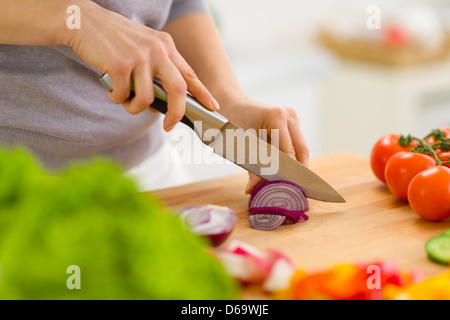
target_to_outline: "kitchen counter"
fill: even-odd
[[[227,206],[236,211],[238,218],[234,229],[229,239],[239,239],[260,249],[273,248],[285,253],[293,262],[297,268],[311,272],[325,270],[341,263],[374,262],[382,260],[393,260],[402,270],[420,270],[426,278],[447,271],[448,267],[428,261],[424,247],[426,240],[450,228],[450,218],[440,222],[429,222],[422,219],[412,211],[408,204],[398,199],[390,193],[386,186],[375,178],[370,167],[369,159],[352,154],[330,154],[322,157],[311,159],[310,167],[330,184],[346,199],[346,203],[328,203],[309,199],[310,208],[308,221],[290,225],[283,225],[273,231],[263,231],[252,229],[248,222],[248,196],[244,192],[248,177],[245,173],[183,186],[154,191],[170,209],[203,204],[211,204]],[[243,291],[243,299],[264,298],[257,288],[248,287]]]

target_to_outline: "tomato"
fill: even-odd
[[[450,161],[450,150],[445,150],[435,149],[436,154],[440,160],[446,162]],[[446,127],[443,127],[439,129],[439,130],[445,133],[445,138],[448,139],[450,138],[450,128]],[[435,138],[432,136],[425,139],[425,142],[431,145],[441,140]],[[443,164],[446,166],[450,168],[450,164]]]
[[[402,146],[399,144],[400,134],[387,134],[380,138],[375,144],[372,149],[370,160],[372,170],[375,176],[381,181],[385,183],[385,167],[387,162],[392,155],[398,152],[405,151],[410,151],[412,147],[416,146],[418,144],[417,141],[413,141],[410,145],[406,146]]]
[[[435,166],[435,167],[425,170],[417,174],[411,181],[408,188],[408,195],[409,203],[414,212],[424,219],[431,221],[441,221],[450,216],[450,169],[444,166]]]
[[[385,181],[390,191],[401,200],[408,201],[407,193],[409,184],[412,178],[417,174],[422,171],[437,165],[434,159],[427,155],[411,152],[406,152],[399,152],[393,155],[388,161],[385,168]]]
[[[445,133],[445,137],[446,139],[450,138],[450,128],[444,127],[440,128],[439,129],[439,130],[444,132]],[[430,137],[425,139],[425,142],[431,145],[439,141],[440,140],[433,137]]]
[[[435,151],[438,157],[441,161],[446,162],[450,161],[450,151],[446,151],[436,150]],[[450,168],[450,163],[445,163],[447,164],[442,164],[445,166]]]

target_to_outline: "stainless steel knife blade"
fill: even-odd
[[[284,180],[292,182],[300,186],[307,197],[328,202],[345,202],[344,198],[324,180],[311,170],[296,160],[292,158],[271,144],[258,137],[259,132],[243,129],[230,121],[217,112],[208,110],[192,96],[187,93],[185,117],[180,121],[192,129],[205,145],[212,147],[216,154],[269,181]],[[155,95],[155,100],[150,107],[164,114],[167,112],[167,95],[158,80],[154,80],[153,84]],[[99,80],[107,90],[113,90],[113,83],[108,74],[104,74]]]
[[[345,200],[338,192],[319,176],[311,170],[299,162],[265,141],[257,137],[252,130],[244,130],[232,122],[228,121],[221,130],[221,134],[215,137],[214,141],[208,145],[214,148],[214,152],[220,156],[269,181],[280,180],[284,180],[292,182],[300,186],[307,197],[323,201],[332,202],[345,202]]]

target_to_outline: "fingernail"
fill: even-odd
[[[211,98],[211,104],[215,110],[221,109],[220,108],[220,107],[217,101],[213,98]]]
[[[164,129],[167,133],[168,132],[172,130],[175,126],[176,125],[171,125],[173,126],[170,126]]]

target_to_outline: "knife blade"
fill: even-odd
[[[292,182],[300,186],[307,197],[318,200],[329,202],[345,202],[345,200],[336,190],[323,179],[311,170],[298,161],[294,159],[272,145],[259,138],[252,132],[247,132],[235,124],[229,121],[222,127],[222,133],[211,146],[216,154],[221,156],[268,181],[283,180]],[[242,141],[249,141],[249,143],[242,144]]]
[[[186,99],[186,108],[185,115],[181,121],[195,132],[204,144],[212,148],[216,154],[255,174],[268,181],[283,180],[292,182],[300,186],[307,197],[325,202],[345,202],[344,198],[330,185],[323,179],[311,170],[302,164],[263,139],[259,138],[255,130],[245,130],[230,121],[215,111],[210,111],[187,92]],[[154,79],[153,84],[155,99],[150,107],[164,114],[167,112],[167,95],[158,79]],[[113,90],[112,80],[108,74],[103,74],[99,80],[107,90]]]

